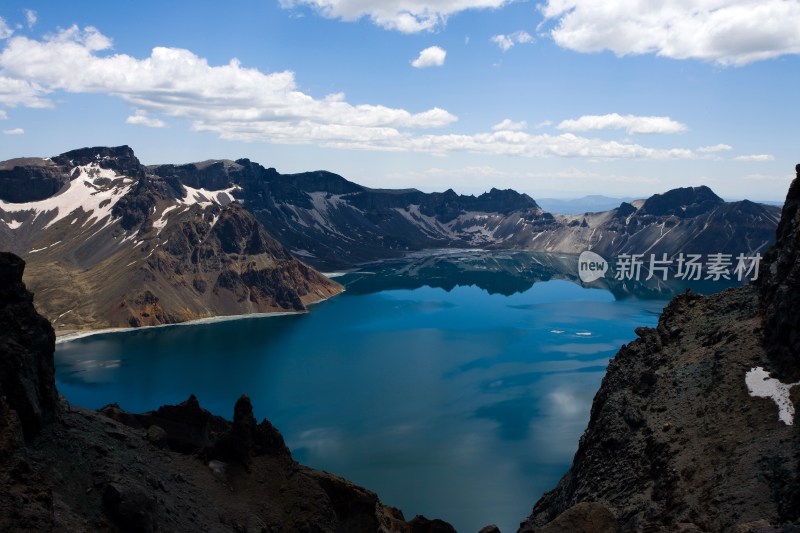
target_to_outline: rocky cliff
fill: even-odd
[[[366,532],[430,533],[455,531],[447,523],[418,516],[407,521],[400,510],[384,505],[374,493],[332,474],[311,469],[294,461],[279,432],[267,421],[256,422],[249,399],[243,395],[235,404],[232,422],[210,414],[192,397],[182,404],[162,407],[150,413],[128,414],[112,404],[97,413],[58,401],[53,372],[54,333],[47,320],[37,314],[22,280],[24,262],[14,255],[0,252],[0,462],[0,531],[26,532],[59,531],[101,531],[140,532],[169,531],[248,532],[284,531],[309,532]]]
[[[47,297],[38,299],[39,310],[61,331],[108,327],[156,325],[216,316],[278,311],[304,311],[309,304],[340,293],[341,287],[293,257],[234,197],[235,185],[221,190],[190,186],[171,176],[164,178],[148,172],[128,146],[112,148],[99,147],[76,150],[45,160],[13,160],[0,165],[0,249],[20,253],[28,263],[26,282],[37,293]],[[213,179],[202,183],[213,187]]]
[[[797,178],[791,185],[778,227],[776,243],[767,255],[757,282],[705,298],[690,294],[677,297],[665,309],[656,328],[639,328],[637,340],[622,347],[611,363],[593,403],[590,420],[570,469],[557,486],[535,504],[531,517],[523,523],[519,531],[569,531],[558,524],[573,523],[573,531],[800,531],[800,438],[794,408],[800,401],[800,339],[797,306],[800,295],[800,164]]]
[[[667,253],[671,258],[680,251],[688,253],[763,253],[773,240],[780,209],[747,201],[725,202],[707,187],[682,187],[607,211],[564,216],[545,212],[531,197],[512,190],[493,189],[478,196],[460,195],[451,190],[440,193],[424,193],[415,189],[369,189],[330,172],[319,171],[285,175],[246,159],[209,161],[184,165],[163,165],[147,167],[150,173],[194,187],[216,189],[237,186],[234,194],[274,237],[311,265],[328,270],[350,267],[359,263],[397,257],[409,251],[437,248],[507,249],[577,254],[589,248],[609,258],[624,253]]]

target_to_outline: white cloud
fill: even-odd
[[[504,51],[506,51],[514,46],[514,42],[508,36],[501,34],[492,37],[491,41],[495,43]]]
[[[717,145],[699,147],[696,151],[703,153],[712,153],[732,150],[733,148],[732,146],[725,144],[715,144]]]
[[[518,31],[508,35],[500,34],[493,36],[490,40],[501,48],[504,52],[510,49],[517,44],[531,43],[535,40],[531,35],[524,31]]]
[[[533,126],[537,129],[541,129],[542,128],[551,126],[554,123],[550,120],[544,120]]]
[[[555,136],[546,134],[534,135],[525,132],[504,130],[489,133],[404,136],[375,140],[367,144],[354,139],[338,142],[327,143],[327,146],[338,148],[420,152],[441,155],[456,152],[465,152],[526,157],[573,157],[603,159],[689,159],[697,157],[691,150],[679,148],[666,149],[646,147],[638,144],[581,137],[568,133]]]
[[[137,110],[134,115],[132,115],[126,118],[126,124],[141,125],[153,128],[162,128],[166,127],[165,122],[159,119],[148,116],[146,112],[142,110]]]
[[[5,135],[20,135],[24,134],[24,129],[20,128],[15,128],[13,129],[5,130],[4,129],[2,133]]]
[[[50,103],[42,97],[50,92],[60,90],[76,93],[100,93],[118,96],[142,111],[152,115],[163,115],[190,120],[194,130],[216,132],[224,139],[266,140],[273,142],[320,142],[356,139],[363,141],[401,136],[400,130],[441,127],[456,121],[457,117],[438,107],[419,113],[377,105],[347,103],[342,95],[321,99],[316,99],[296,89],[294,73],[288,71],[269,73],[243,67],[234,59],[228,65],[210,66],[206,60],[185,49],[156,47],[148,58],[138,59],[124,54],[98,55],[111,47],[111,41],[93,28],[81,30],[73,26],[41,41],[20,36],[10,39],[0,55],[0,104],[40,106]]]
[[[499,8],[514,0],[278,0],[282,8],[289,9],[301,6],[310,6],[324,17],[352,21],[367,17],[375,24],[383,28],[408,33],[415,33],[426,30],[431,31],[446,24],[448,17],[465,10]]]
[[[7,24],[4,18],[0,17],[0,39],[6,39],[12,36],[14,32]]]
[[[676,59],[695,59],[711,61],[724,65],[744,65],[752,62],[800,52],[800,2],[793,0],[703,0],[692,2],[684,0],[666,0],[659,2],[631,2],[623,0],[550,0],[540,8],[545,18],[556,22],[550,34],[559,46],[580,52],[596,52],[608,50],[619,56],[650,54]]]
[[[439,46],[431,46],[421,51],[416,59],[411,62],[411,65],[416,68],[424,68],[437,66],[443,66],[444,64],[447,52]]]
[[[511,131],[518,131],[526,129],[527,125],[526,121],[513,122],[511,119],[506,118],[501,122],[493,126],[492,129],[494,131],[506,130]]]
[[[0,75],[0,104],[6,105],[12,107],[20,106],[36,108],[41,108],[52,107],[52,102],[43,97],[51,91],[44,89],[41,85],[24,80],[11,78]]]
[[[775,156],[768,154],[755,154],[751,155],[738,156],[733,159],[739,161],[754,162],[773,161]]]
[[[7,112],[1,109],[0,110],[0,120],[4,120],[8,118]]]
[[[267,142],[275,144],[312,144],[332,148],[416,152],[440,155],[461,152],[528,157],[567,157],[605,159],[661,159],[698,157],[692,150],[681,148],[653,148],[633,143],[583,137],[568,133],[558,135],[532,134],[507,128],[494,131],[469,134],[421,134],[420,129],[444,127],[458,120],[451,113],[436,107],[419,113],[373,104],[351,104],[341,92],[319,99],[297,90],[293,71],[266,73],[243,66],[235,59],[224,65],[211,67],[206,60],[185,49],[156,47],[148,57],[140,59],[124,54],[110,54],[111,41],[94,28],[72,27],[39,41],[22,36],[12,37],[0,51],[0,105],[38,107],[53,105],[47,96],[60,92],[105,94],[119,97],[138,111],[127,121],[141,124],[170,117],[188,121],[194,131],[211,132],[226,140]]]
[[[28,27],[28,28],[32,28],[36,23],[38,19],[36,11],[30,9],[26,9],[25,12],[26,20]]]
[[[642,133],[679,133],[687,130],[686,125],[664,116],[650,116],[620,115],[616,113],[602,115],[588,115],[575,119],[565,120],[558,124],[558,129],[569,131],[582,131],[616,129],[625,129],[629,134]]]

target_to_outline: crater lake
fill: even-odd
[[[634,339],[636,326],[654,326],[669,298],[684,288],[655,281],[650,284],[602,280],[586,285],[577,280],[577,257],[527,253],[460,252],[419,255],[372,265],[335,278],[347,288],[344,294],[313,306],[308,313],[104,333],[59,343],[56,350],[57,387],[70,403],[95,409],[115,401],[126,411],[139,412],[181,402],[194,393],[203,407],[230,420],[235,402],[242,393],[250,395],[257,419],[268,418],[281,432],[297,461],[341,475],[377,493],[385,504],[400,507],[408,519],[418,514],[444,519],[465,533],[495,522],[503,532],[515,531],[542,493],[554,487],[569,466],[589,417],[591,402],[609,362],[621,345]],[[718,283],[695,289],[709,293],[724,288]]]

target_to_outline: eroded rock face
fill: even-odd
[[[54,363],[53,359],[55,335],[49,321],[37,314],[33,304],[33,295],[27,291],[22,280],[25,262],[11,253],[0,252],[0,333],[0,401],[18,416],[25,438],[29,441],[38,434],[43,425],[55,418],[58,400],[54,382]]]
[[[785,384],[800,381],[800,214],[800,177],[791,184],[775,245],[766,255],[758,282],[704,298],[690,293],[677,297],[666,307],[656,328],[637,328],[638,339],[622,347],[610,363],[601,386],[594,399],[589,424],[581,439],[571,467],[556,487],[537,502],[530,517],[520,526],[522,532],[568,531],[555,526],[591,501],[611,513],[620,531],[750,531],[753,524],[766,528],[785,527],[793,532],[800,524],[800,432],[786,421],[788,410],[780,415],[774,399],[748,393],[747,376],[760,367]],[[800,399],[800,387],[793,387],[788,399],[796,405]],[[614,531],[611,525],[596,531]]]
[[[69,173],[62,168],[52,163],[43,160],[17,159],[0,166],[0,200],[17,203],[22,203],[41,200],[49,197],[55,194],[70,181]]]
[[[766,254],[762,270],[765,275],[759,280],[764,318],[764,341],[775,370],[784,382],[794,382],[800,379],[800,208],[800,165],[796,165],[798,176],[791,185],[783,208],[781,220],[777,229],[775,246]]]

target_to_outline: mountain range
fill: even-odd
[[[245,159],[144,166],[128,146],[78,149],[48,158],[24,158],[0,162],[0,248],[25,257],[27,284],[41,297],[40,310],[62,331],[92,328],[156,325],[217,316],[276,311],[302,311],[309,304],[339,293],[342,288],[315,270],[331,271],[435,248],[519,250],[576,254],[590,249],[610,259],[624,253],[648,254],[709,253],[751,254],[764,251],[772,241],[781,208],[746,201],[725,202],[707,187],[679,188],[606,211],[558,216],[544,211],[530,195],[496,188],[478,196],[459,195],[452,190],[428,194],[415,189],[390,190],[366,188],[327,171],[284,174]]]
[[[306,262],[323,270],[350,268],[358,264],[402,255],[408,252],[432,248],[510,249],[577,254],[589,248],[607,257],[628,253],[675,255],[680,252],[748,254],[764,250],[772,242],[781,208],[747,201],[726,202],[705,186],[675,189],[634,203],[624,202],[612,210],[576,215],[556,215],[546,212],[530,196],[511,190],[493,189],[478,196],[459,195],[451,189],[441,193],[424,193],[415,189],[392,190],[367,188],[325,171],[285,175],[242,158],[236,161],[223,160],[183,165],[164,165],[148,167],[149,172],[196,187],[214,190],[237,187],[234,195],[264,226],[268,232]]]

